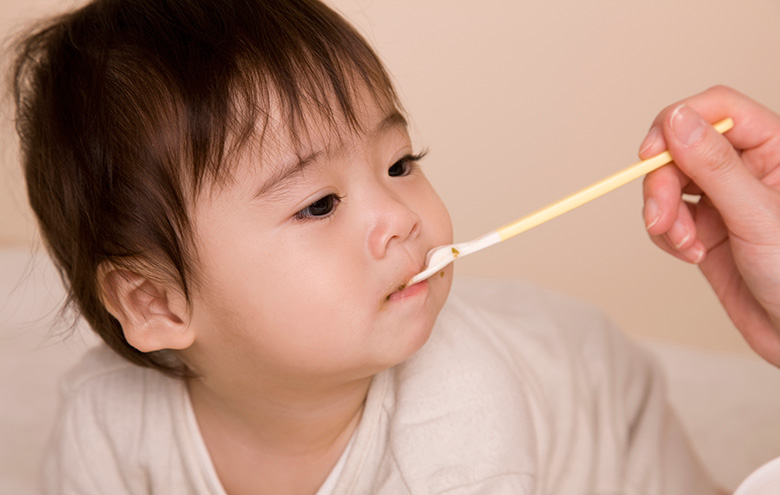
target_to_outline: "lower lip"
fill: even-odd
[[[408,299],[422,294],[428,291],[429,285],[428,281],[424,280],[413,285],[407,287],[401,290],[394,292],[389,296],[388,301],[399,301]]]

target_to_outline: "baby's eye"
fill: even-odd
[[[335,209],[342,199],[342,198],[334,194],[329,194],[314,202],[294,215],[297,220],[303,220],[315,218],[321,218],[329,216]]]
[[[406,155],[388,168],[388,175],[391,177],[400,177],[408,175],[412,172],[417,165],[417,162],[425,156],[426,152],[422,152],[415,155]]]

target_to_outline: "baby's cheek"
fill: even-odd
[[[420,208],[416,211],[423,212],[423,222],[424,230],[435,245],[452,243],[453,232],[451,218],[448,209],[428,180],[422,175],[418,197],[420,200]]]
[[[437,197],[438,203],[437,207],[435,225],[438,244],[447,244],[453,242],[453,231],[451,218],[448,210],[442,201]]]

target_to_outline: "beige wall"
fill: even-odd
[[[333,0],[334,4],[367,34],[393,73],[412,120],[416,142],[431,149],[424,168],[451,210],[458,240],[467,240],[555,200],[636,161],[636,150],[656,112],[671,102],[715,84],[729,84],[780,111],[780,3],[773,0],[661,0],[638,2],[609,0],[544,2],[433,0]],[[458,273],[491,277],[520,277],[600,305],[628,332],[710,348],[747,351],[696,269],[682,264],[657,251],[645,237],[641,215],[641,184],[637,182],[578,210],[487,251],[458,262]],[[0,200],[0,244],[27,246],[33,233],[8,133],[4,127]],[[50,0],[0,0],[0,26],[5,32],[21,18],[61,2]]]

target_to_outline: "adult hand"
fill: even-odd
[[[767,361],[780,368],[780,116],[732,89],[715,87],[664,109],[656,118],[640,149],[640,158],[647,158],[668,149],[675,163],[648,174],[644,181],[645,222],[652,240],[665,251],[685,261],[697,264],[713,288],[731,319],[753,349]],[[709,124],[730,116],[735,122],[734,128],[723,135],[718,134]],[[703,196],[697,204],[682,200],[683,193]]]

